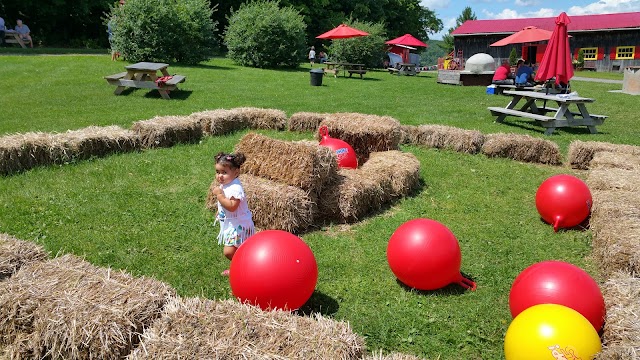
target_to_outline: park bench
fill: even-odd
[[[361,69],[354,69],[352,70],[347,70],[349,74],[349,77],[352,77],[353,74],[359,74],[362,80],[364,74],[366,74],[367,70]]]

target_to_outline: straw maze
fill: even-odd
[[[353,222],[420,187],[419,163],[414,156],[397,150],[402,143],[560,166],[562,157],[556,143],[524,135],[490,134],[438,125],[402,126],[393,118],[359,114],[295,113],[288,119],[282,110],[239,108],[198,112],[189,116],[159,117],[134,123],[130,131],[117,127],[92,127],[60,134],[34,133],[10,135],[0,138],[0,173],[5,176],[39,166],[64,163],[117,153],[197,141],[207,135],[221,135],[245,128],[302,131],[315,131],[321,123],[328,126],[332,137],[340,138],[353,145],[362,166],[355,170],[337,170],[335,155],[312,142],[285,142],[250,132],[235,147],[255,160],[246,162],[241,177],[258,226],[298,232],[325,221]],[[70,254],[52,259],[38,246],[0,233],[0,358],[128,359],[237,357],[270,358],[416,359],[406,354],[366,354],[363,338],[350,331],[349,325],[316,315],[313,319],[282,312],[267,312],[229,300],[181,299],[170,286],[152,279],[136,278],[122,272],[96,267]],[[568,166],[589,171],[586,178],[595,199],[591,220],[594,254],[608,280],[603,286],[607,310],[600,359],[630,359],[640,353],[640,323],[637,300],[640,295],[640,198],[640,147],[576,141],[569,146]],[[281,154],[291,154],[295,161],[274,161]],[[384,173],[390,163],[400,167],[396,174]],[[291,194],[274,204],[275,194]]]

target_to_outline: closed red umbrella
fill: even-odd
[[[555,77],[555,83],[558,84],[562,83],[567,84],[574,74],[567,30],[567,26],[571,21],[564,11],[555,19],[556,26],[550,39],[535,77],[535,81],[545,81]]]
[[[369,35],[369,33],[353,28],[345,24],[341,24],[335,28],[324,33],[316,37],[320,39],[340,39],[356,37],[365,36]]]
[[[410,34],[406,34],[400,37],[387,41],[386,44],[393,45],[401,45],[413,47],[428,47],[428,45]]]
[[[534,26],[529,26],[505,38],[491,44],[489,46],[496,47],[512,44],[525,43],[549,40],[554,32],[547,30],[538,28]]]

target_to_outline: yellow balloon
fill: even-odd
[[[511,323],[505,335],[504,348],[506,360],[591,360],[601,349],[601,342],[597,333],[589,321],[579,313],[571,308],[555,304],[539,304],[531,307],[521,312]]]

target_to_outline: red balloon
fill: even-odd
[[[589,274],[582,269],[572,264],[560,261],[543,261],[530,266],[519,274],[512,285],[509,297],[509,302],[511,313],[514,318],[523,311],[532,306],[542,304],[554,304],[566,306],[582,314],[593,326],[596,331],[600,331],[604,321],[606,309],[603,296],[597,283]]]
[[[581,180],[573,176],[563,174],[550,177],[541,184],[536,193],[536,207],[543,220],[548,223],[553,225],[554,231],[558,231],[559,228],[568,228],[576,226],[583,222],[589,215],[591,210],[592,200],[591,194],[586,184]]]
[[[410,287],[422,290],[434,290],[456,282],[466,288],[474,290],[476,284],[460,275],[461,255],[459,244],[453,233],[444,225],[434,220],[426,219],[415,219],[407,222],[398,227],[389,240],[387,250],[387,260],[392,271],[399,280]]]
[[[326,126],[321,126],[319,132],[322,138],[319,145],[327,147],[332,149],[336,154],[338,161],[338,166],[341,168],[348,168],[355,169],[358,167],[358,163],[357,158],[355,152],[351,146],[346,142],[342,140],[335,138],[331,138],[328,134],[328,130]]]
[[[306,303],[311,296],[316,286],[318,275],[318,270],[316,261],[312,251],[304,241],[291,233],[279,230],[267,230],[257,233],[249,238],[239,247],[231,261],[230,270],[230,284],[233,294],[242,302],[248,302],[258,306],[264,310],[269,309],[295,310]]]

